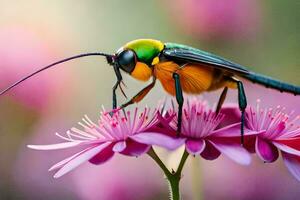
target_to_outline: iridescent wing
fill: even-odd
[[[163,55],[167,58],[172,59],[170,60],[175,60],[193,63],[205,64],[210,65],[214,68],[216,68],[224,71],[228,71],[232,73],[241,75],[244,74],[249,74],[250,72],[244,67],[231,61],[227,60],[226,59],[207,52],[194,48],[183,45],[172,43],[165,43],[165,48],[162,52]]]
[[[271,77],[266,76],[247,70],[245,67],[233,62],[226,59],[218,56],[198,49],[183,45],[174,43],[165,43],[165,49],[161,52],[166,58],[174,61],[178,60],[177,61],[202,64],[210,65],[213,68],[218,69],[232,73],[247,79],[253,82],[284,92],[292,93],[296,95],[300,95],[300,87],[283,82],[275,79]]]

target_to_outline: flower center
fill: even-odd
[[[222,114],[217,114],[211,110],[207,108],[206,102],[204,102],[197,100],[199,101],[193,101],[189,102],[184,106],[182,120],[182,135],[193,138],[204,138],[210,135],[216,128],[220,123],[224,117],[224,115]],[[174,120],[172,124],[171,124],[173,128],[177,127],[177,122],[176,124],[177,119]]]
[[[259,131],[266,131],[260,135],[263,137],[269,139],[273,139],[284,134],[286,132],[292,129],[297,128],[294,124],[295,124],[295,122],[299,120],[300,116],[298,116],[294,119],[290,121],[290,117],[293,113],[289,115],[284,112],[285,111],[285,107],[278,106],[274,109],[271,108],[267,109],[261,109],[260,106],[260,101],[258,98],[256,108],[250,107],[247,113],[246,114],[246,126],[252,130]]]

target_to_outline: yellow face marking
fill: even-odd
[[[155,57],[152,62],[151,65],[155,65],[159,63],[160,62],[159,57]]]
[[[146,64],[141,62],[137,62],[137,63],[134,69],[130,75],[136,79],[142,81],[148,81],[152,75],[152,69]]]

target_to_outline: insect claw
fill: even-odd
[[[123,112],[123,114],[126,120],[127,120],[127,118],[126,111],[124,107],[121,107],[121,108]]]
[[[121,80],[122,85],[126,88],[127,88],[127,85],[122,81]]]
[[[123,89],[121,86],[121,84],[119,84],[119,87],[122,93],[127,100],[128,98]],[[122,82],[121,81],[121,83],[122,83]]]
[[[122,107],[121,107],[114,109],[110,111],[109,111],[102,113],[105,115],[110,114],[111,116],[115,113],[116,113],[122,109]]]

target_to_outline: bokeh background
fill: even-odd
[[[53,61],[80,53],[100,51],[111,53],[128,41],[139,38],[152,38],[167,42],[175,42],[189,45],[213,52],[247,66],[252,70],[295,84],[300,85],[299,35],[300,5],[297,0],[221,0],[159,0],[149,1],[93,0],[83,1],[59,0],[45,1],[24,0],[16,1],[0,0],[0,88],[4,88],[21,77]],[[77,200],[112,199],[128,200],[143,199],[168,199],[167,187],[161,172],[153,162],[146,156],[137,159],[117,156],[103,166],[94,166],[87,163],[58,180],[52,178],[52,174],[47,172],[48,167],[71,153],[67,151],[37,152],[26,148],[26,144],[43,144],[57,142],[54,132],[64,132],[77,123],[85,113],[96,120],[102,105],[109,108],[111,104],[111,89],[115,81],[115,74],[102,57],[90,57],[76,60],[56,67],[28,81],[4,96],[0,97],[0,199],[73,199]],[[247,167],[237,165],[222,157],[212,162],[196,159],[190,159],[185,169],[182,183],[184,199],[245,199],[298,199],[300,194],[299,184],[288,172],[280,160],[272,164],[264,164],[253,155],[253,163]],[[250,106],[254,105],[257,98],[262,99],[264,106],[275,106],[279,104],[300,113],[300,98],[281,93],[252,84],[245,84]],[[141,104],[156,105],[158,99],[165,95],[160,85],[160,83]],[[133,80],[125,74],[126,92],[130,97],[145,85]],[[216,101],[220,91],[204,95],[212,106]],[[236,91],[231,91],[227,103],[237,103]],[[171,155],[167,160],[172,165],[177,155]],[[126,100],[119,94],[121,102]]]

